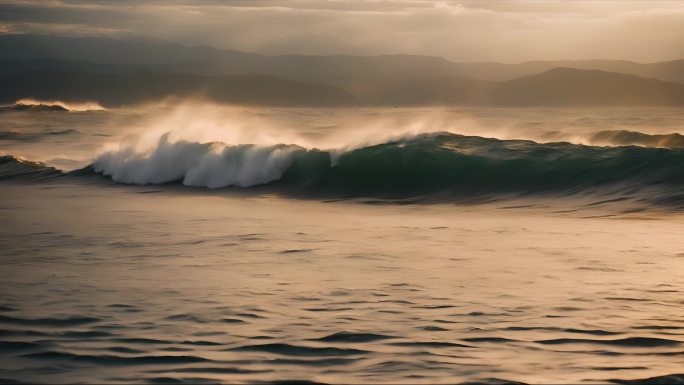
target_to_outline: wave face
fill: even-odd
[[[326,165],[324,155],[313,150],[296,154],[293,164],[278,182],[291,188],[298,187],[308,191],[323,191],[344,196],[370,196],[398,197],[431,195],[446,197],[467,198],[496,195],[518,195],[538,194],[561,195],[592,193],[636,196],[640,193],[651,200],[683,202],[681,190],[684,185],[684,150],[631,147],[604,148],[561,143],[541,144],[530,141],[514,140],[502,140],[446,134],[420,136],[412,139],[368,147],[349,152],[340,157],[336,167]]]
[[[62,176],[62,172],[54,168],[38,162],[33,162],[19,159],[12,156],[0,156],[0,180],[11,179],[31,180]]]
[[[128,149],[104,153],[92,163],[92,170],[121,183],[144,184],[182,183],[189,186],[210,188],[263,186],[282,194],[337,197],[374,197],[392,199],[428,197],[447,200],[497,196],[523,196],[533,194],[559,196],[594,194],[640,199],[651,202],[684,206],[684,149],[629,147],[597,147],[560,143],[540,144],[532,141],[495,139],[440,133],[428,134],[348,151],[343,153],[285,145],[262,147],[254,145],[230,146],[222,143],[170,142],[165,135],[150,153],[138,153]]]
[[[617,130],[608,130],[595,133],[589,139],[591,144],[620,146],[635,145],[650,147],[684,148],[684,135],[676,133],[666,134],[647,134],[635,131]]]
[[[544,141],[564,141],[595,146],[637,146],[648,147],[671,148],[684,148],[684,135],[678,133],[660,134],[649,134],[636,131],[622,130],[604,130],[589,134],[574,134],[570,132],[556,131],[551,131],[541,135],[539,138]]]

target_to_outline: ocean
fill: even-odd
[[[504,108],[268,109],[173,103],[134,109],[69,111],[0,111],[0,359],[0,382],[51,383],[387,383],[647,383],[682,383],[684,262],[684,112],[677,109],[508,109]]]

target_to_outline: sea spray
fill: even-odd
[[[503,140],[436,132],[354,149],[307,149],[296,145],[280,144],[271,146],[247,145],[230,145],[218,142],[206,143],[183,141],[171,142],[165,134],[151,150],[140,152],[128,147],[102,154],[92,164],[94,171],[111,177],[114,181],[137,184],[154,184],[179,182],[189,186],[215,188],[232,186],[245,187],[267,184],[279,192],[346,197],[371,196],[393,198],[427,196],[462,198],[493,196],[522,196],[532,194],[560,195],[585,194],[611,195],[680,201],[684,182],[684,150],[634,147],[597,147],[560,143],[543,144],[521,140]]]
[[[684,208],[684,149],[647,148],[643,147],[596,147],[559,142],[545,144],[522,140],[502,140],[445,133],[426,134],[355,149],[318,149],[289,144],[266,145],[246,144],[233,145],[217,142],[171,141],[166,134],[157,140],[157,144],[145,150],[124,146],[104,152],[86,169],[64,175],[81,176],[96,173],[108,176],[116,182],[145,185],[150,184],[179,183],[190,186],[211,188],[234,187],[247,188],[262,185],[267,191],[286,196],[328,197],[341,198],[372,197],[384,199],[422,199],[446,201],[469,199],[501,199],[543,195],[549,197],[594,196],[612,200],[628,200]],[[4,179],[21,177],[25,179],[43,175],[58,176],[59,171],[39,164],[27,163],[10,156],[5,159],[0,175]]]
[[[133,148],[125,147],[117,151],[108,151],[97,157],[92,165],[94,171],[111,177],[114,181],[132,184],[155,184],[181,181],[184,185],[200,187],[216,188],[232,186],[245,187],[268,183],[281,178],[283,173],[291,166],[293,155],[299,148],[295,146],[280,145],[264,147],[253,145],[244,145],[230,146],[220,143],[201,143],[184,141],[170,142],[167,133],[160,138],[157,146],[149,152],[136,152]]]

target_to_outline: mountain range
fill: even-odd
[[[0,36],[0,102],[7,103],[23,97],[46,98],[80,101],[88,100],[111,106],[133,104],[173,96],[183,97],[196,96],[224,103],[291,106],[414,105],[555,106],[684,106],[684,60],[644,64],[617,60],[558,61],[534,61],[514,64],[494,63],[455,63],[440,57],[401,54],[376,56],[335,55],[331,56],[293,55],[269,56],[232,50],[222,50],[207,46],[191,47],[161,41],[125,40],[97,37],[68,37],[6,34]]]

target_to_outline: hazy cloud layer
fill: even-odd
[[[455,61],[499,61],[512,62],[537,59],[586,59],[595,58],[658,61],[684,57],[684,1],[572,1],[568,0],[552,1],[493,1],[485,0],[441,1],[321,1],[317,0],[283,1],[269,0],[205,1],[13,1],[0,3],[0,32],[49,33],[64,35],[100,35],[157,38],[193,45],[208,44],[218,47],[270,54],[296,53],[313,54],[366,54],[407,53],[443,56]]]

